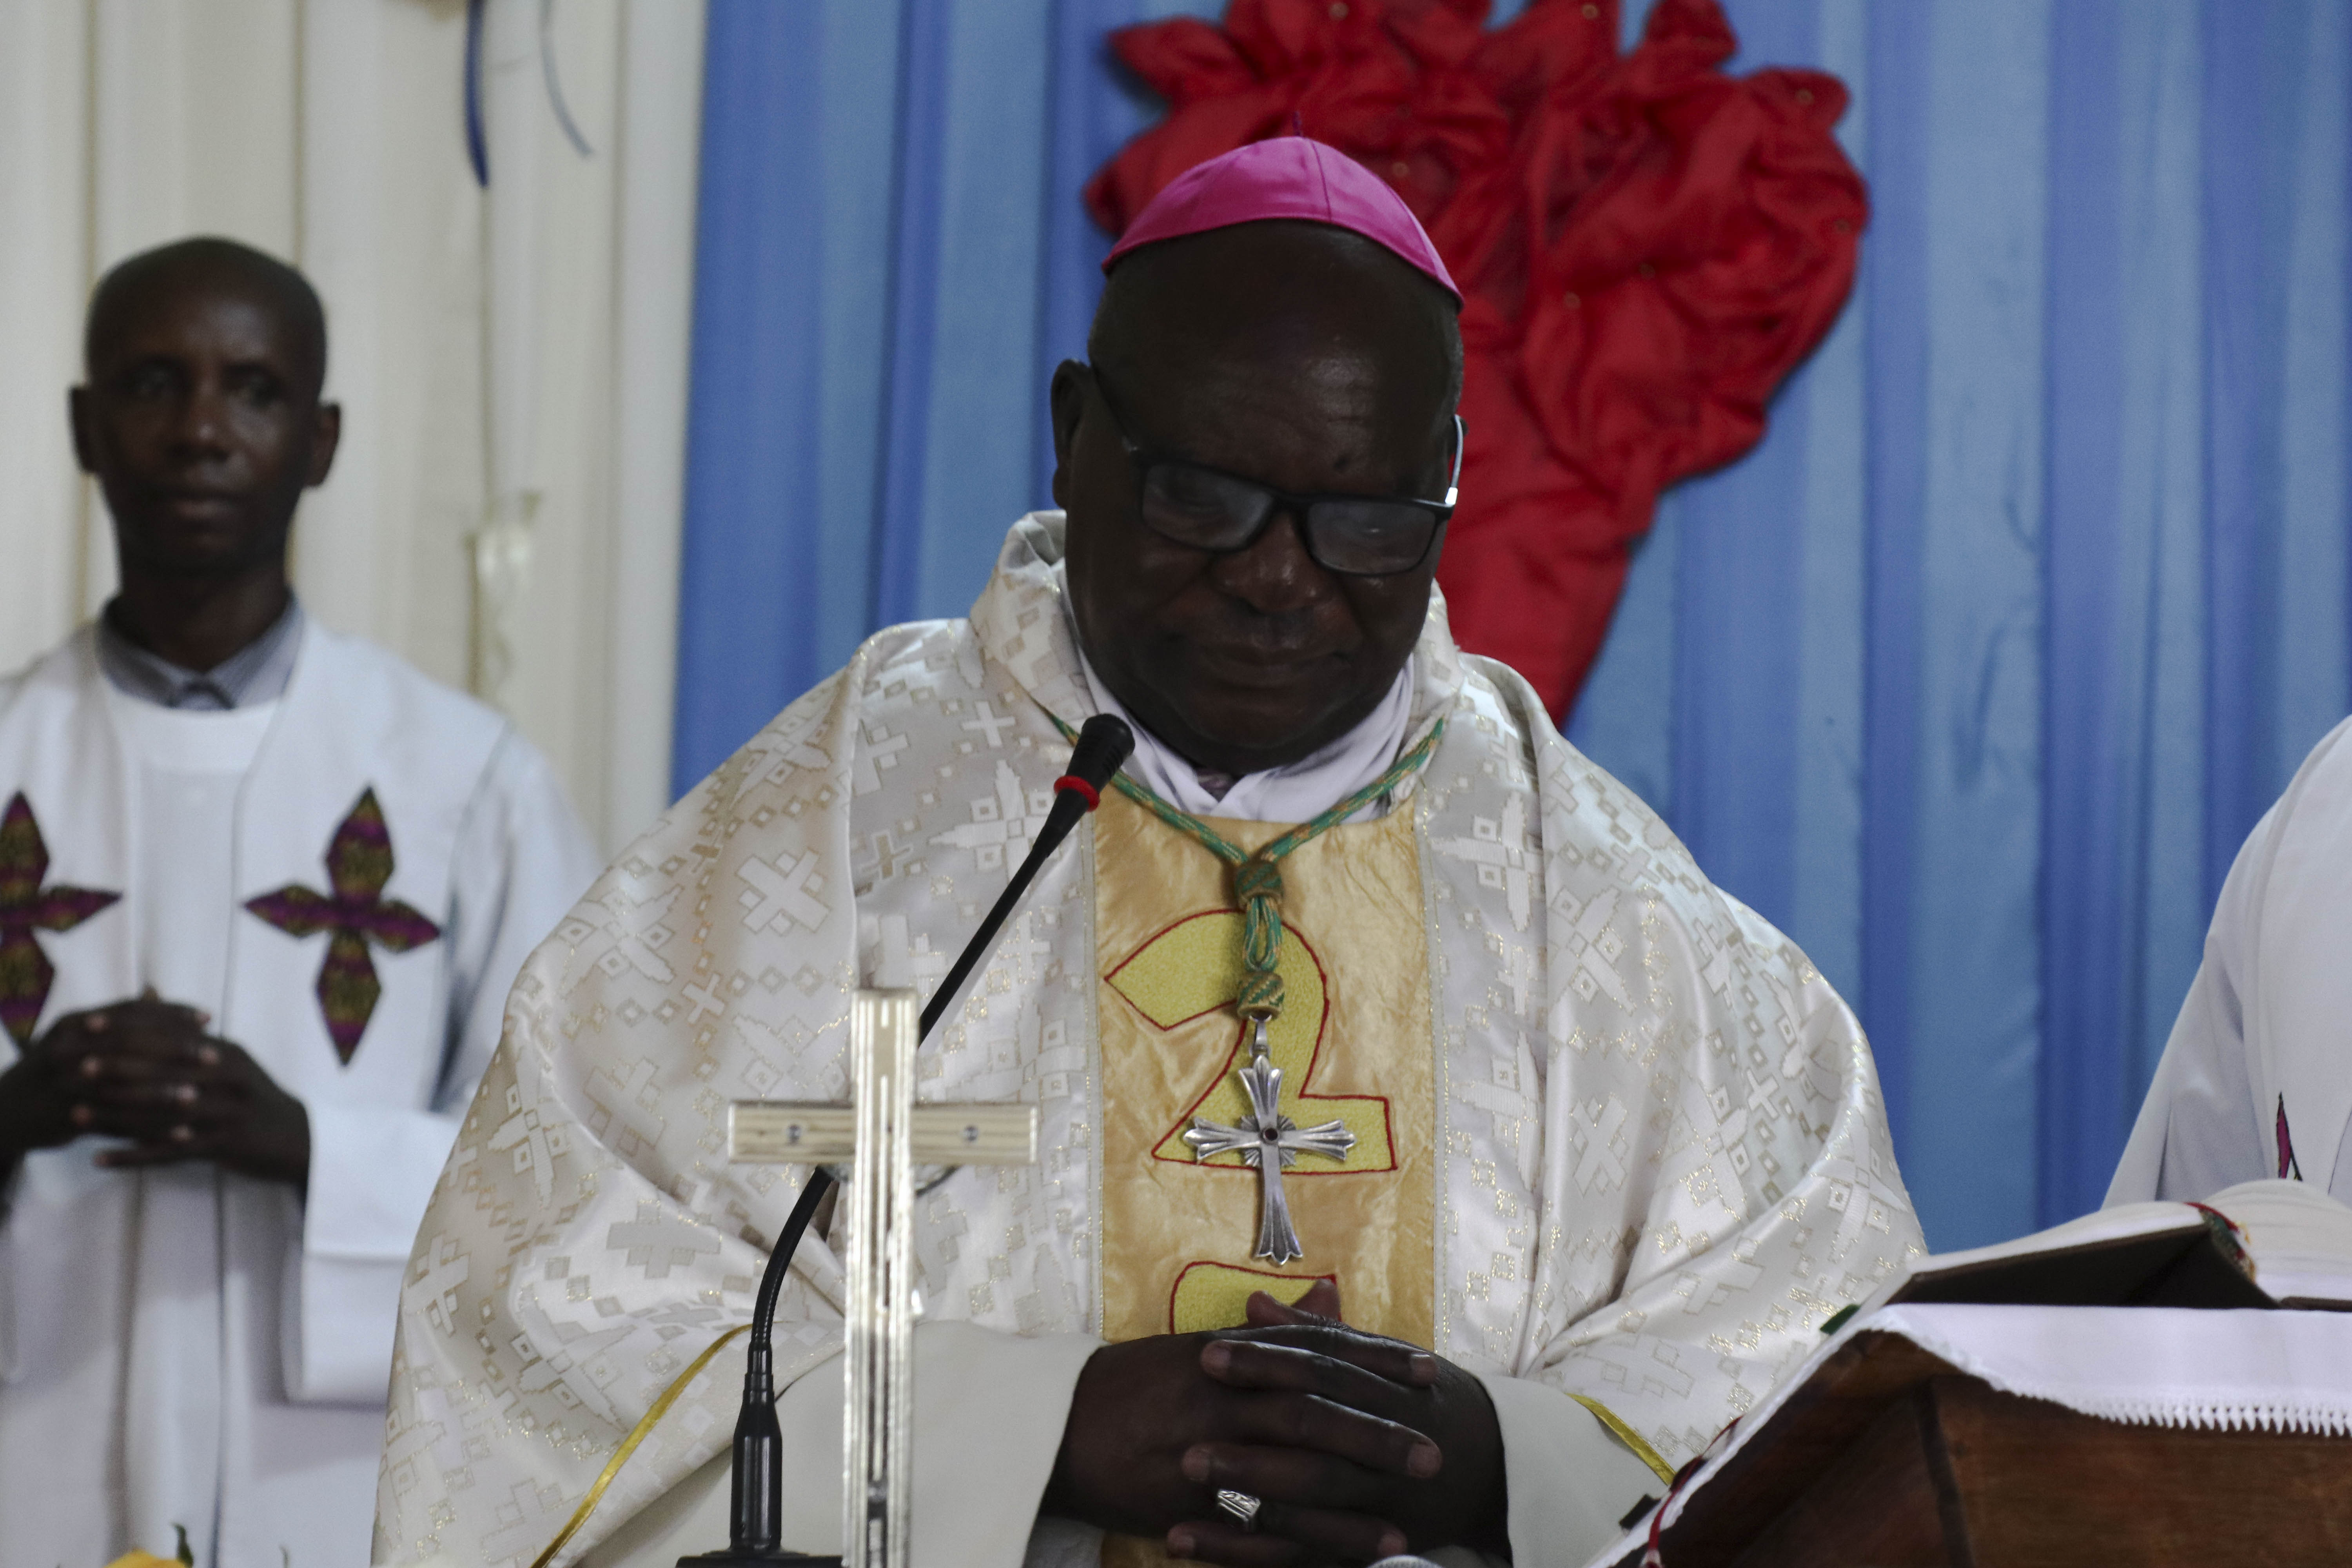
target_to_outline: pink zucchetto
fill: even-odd
[[[1462,297],[1432,242],[1401,196],[1371,173],[1338,150],[1299,134],[1258,141],[1192,167],[1162,188],[1127,227],[1102,265],[1106,273],[1124,255],[1145,245],[1251,222],[1286,219],[1320,223],[1350,231],[1379,244],[1444,288],[1459,303]]]

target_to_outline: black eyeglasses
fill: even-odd
[[[1383,575],[1412,570],[1424,560],[1439,530],[1455,510],[1466,428],[1460,415],[1454,416],[1455,444],[1452,469],[1444,501],[1288,492],[1194,463],[1149,452],[1131,439],[1098,372],[1091,378],[1112,418],[1121,445],[1139,476],[1139,510],[1145,526],[1174,542],[1213,552],[1235,552],[1253,545],[1279,510],[1298,516],[1309,557],[1330,571],[1354,575]]]

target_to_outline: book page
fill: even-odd
[[[2239,1184],[2215,1194],[2208,1203],[2241,1226],[2257,1267],[2257,1283],[2275,1300],[2352,1304],[2352,1210],[2319,1188],[2301,1182],[2269,1180]]]

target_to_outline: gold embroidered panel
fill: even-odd
[[[1282,1177],[1307,1257],[1278,1268],[1254,1258],[1261,1177],[1234,1153],[1199,1163],[1181,1139],[1196,1116],[1231,1126],[1249,1110],[1234,1072],[1247,1060],[1244,1029],[1230,1005],[1239,979],[1241,925],[1223,862],[1123,797],[1109,795],[1097,817],[1095,856],[1103,1094],[1103,1334],[1111,1341],[1236,1325],[1254,1289],[1294,1300],[1318,1276],[1336,1279],[1348,1321],[1370,1331],[1430,1345],[1433,1321],[1433,1053],[1422,886],[1411,808],[1322,835],[1283,861],[1285,1009],[1268,1031],[1285,1114],[1302,1126],[1340,1120],[1357,1139],[1342,1160],[1305,1152]],[[1216,821],[1218,832],[1251,851],[1285,831],[1286,825]]]

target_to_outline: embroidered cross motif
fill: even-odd
[[[1302,1129],[1279,1110],[1282,1070],[1271,1064],[1266,1018],[1255,1018],[1252,1061],[1236,1070],[1253,1110],[1230,1128],[1198,1116],[1182,1139],[1201,1161],[1232,1152],[1260,1172],[1261,1226],[1254,1256],[1283,1266],[1304,1256],[1288,1210],[1282,1175],[1302,1151],[1344,1160],[1356,1142],[1356,1135],[1339,1119]]]
[[[44,887],[50,861],[46,843],[26,796],[20,792],[13,796],[0,820],[0,1024],[20,1047],[30,1046],[54,978],[53,969],[34,935],[35,931],[67,932],[119,900],[121,894],[57,884]]]
[[[431,943],[442,934],[436,924],[405,903],[382,898],[396,864],[384,816],[371,788],[366,789],[333,835],[325,855],[332,891],[329,895],[295,883],[247,901],[247,910],[298,939],[331,933],[315,990],[340,1060],[349,1065],[382,992],[370,952],[371,944],[397,954]]]

